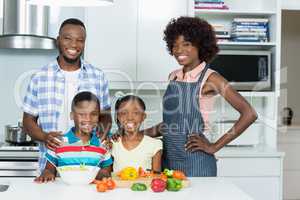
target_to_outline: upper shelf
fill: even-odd
[[[275,15],[276,13],[276,11],[270,10],[251,10],[235,9],[223,10],[205,9],[195,9],[195,15],[202,14],[218,14],[225,15],[223,14],[230,15],[252,15],[256,16],[257,15],[268,16]]]
[[[255,49],[259,50],[259,49],[263,50],[267,50],[271,48],[276,46],[276,43],[272,42],[235,42],[231,41],[233,42],[218,42],[219,47],[222,49],[250,49]]]

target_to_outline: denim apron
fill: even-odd
[[[208,64],[202,71],[200,76],[197,82],[191,82],[193,83],[176,81],[176,78],[170,81],[163,98],[163,150],[163,167],[166,168],[183,171],[188,177],[201,176],[216,176],[217,172],[216,161],[215,156],[201,151],[192,152],[185,151],[185,146],[189,134],[195,133],[206,139],[203,133],[204,127],[204,122],[200,111],[199,98],[199,90],[204,76],[208,68]]]

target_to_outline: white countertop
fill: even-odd
[[[206,178],[200,177],[198,178],[190,178],[191,182],[191,186],[178,192],[173,192],[153,193],[150,188],[144,192],[134,192],[129,189],[117,188],[114,190],[103,193],[97,192],[95,185],[71,186],[65,184],[58,179],[54,182],[43,184],[34,183],[32,178],[0,178],[0,184],[7,183],[11,186],[4,192],[0,192],[0,199],[6,199],[17,200],[21,199],[40,200],[61,200],[84,199],[88,200],[93,199],[118,200],[120,199],[141,200],[139,199],[148,200],[168,200],[166,199],[179,200],[185,199],[194,200],[252,200],[252,198],[233,184],[219,177],[213,178]]]

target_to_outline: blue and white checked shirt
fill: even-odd
[[[40,70],[32,75],[23,104],[23,111],[33,116],[38,117],[38,123],[44,132],[58,131],[58,121],[62,106],[65,92],[65,80],[64,75],[56,60],[45,66]],[[89,91],[95,94],[99,98],[101,109],[110,109],[110,104],[108,82],[105,77],[104,72],[81,59],[81,66],[79,76],[79,82],[77,92],[85,91]],[[39,167],[41,171],[45,168],[46,160],[45,155],[47,150],[44,143],[40,143],[39,148],[40,152]]]

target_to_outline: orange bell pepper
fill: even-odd
[[[178,170],[174,170],[173,173],[173,178],[177,179],[182,180],[186,179],[186,177],[184,173],[184,172]]]
[[[139,177],[147,177],[147,175],[146,171],[144,171],[142,167],[139,167],[138,169],[138,173]]]

